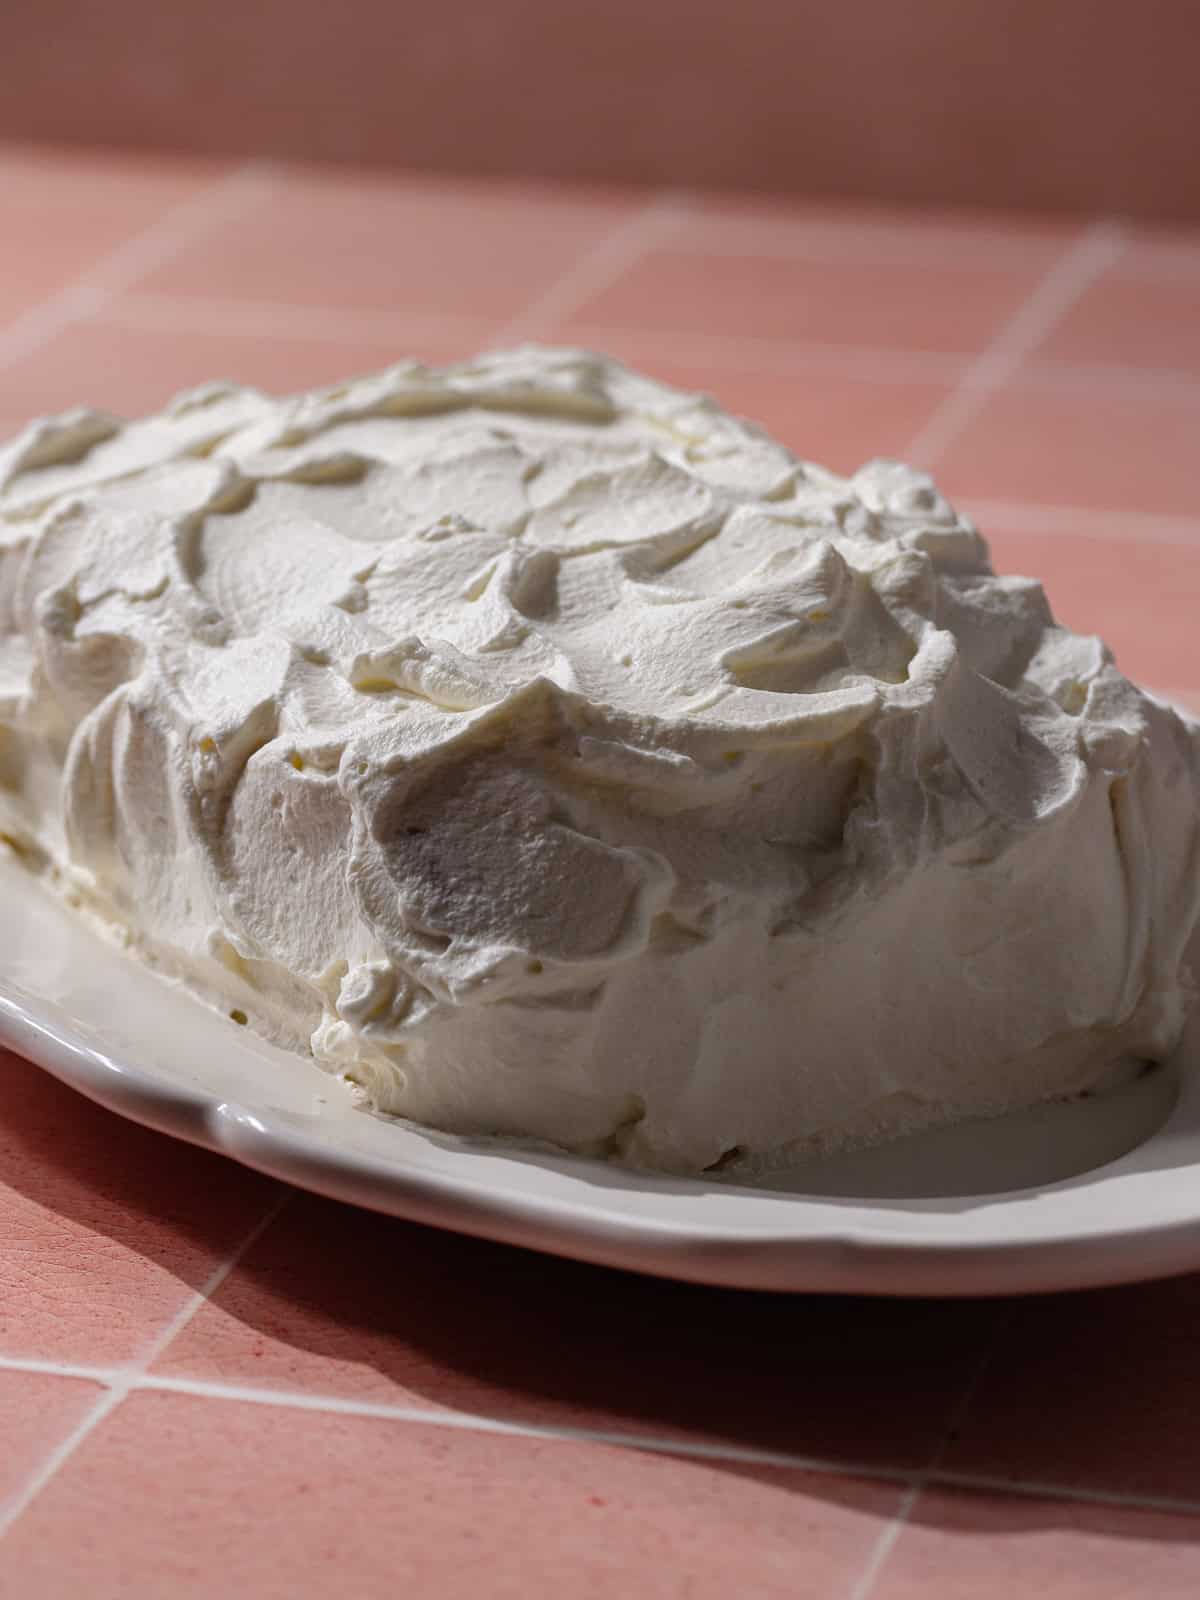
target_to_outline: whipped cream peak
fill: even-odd
[[[0,453],[0,827],[142,951],[264,1032],[351,1077],[375,1106],[458,1132],[512,1133],[682,1171],[761,1161],[1088,1088],[1124,1056],[1166,1053],[1191,1002],[1183,951],[1197,921],[1200,758],[1195,730],[1122,678],[1104,645],[1058,627],[1036,582],[994,575],[984,540],[921,472],[879,460],[844,478],[803,460],[715,405],[583,352],[527,348],[433,370],[414,363],[288,401],[215,384],[138,423],[82,411],[33,426]]]

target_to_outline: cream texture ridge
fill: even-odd
[[[44,880],[158,967],[264,1035],[350,1079],[372,1106],[449,1132],[527,1137],[677,1172],[756,1165],[1084,1091],[1133,1061],[1161,1059],[1177,1042],[1193,995],[1185,960],[1200,895],[1200,735],[1121,676],[1104,644],[1056,626],[1037,582],[993,575],[984,541],[919,472],[878,460],[846,479],[803,461],[713,405],[581,352],[523,349],[433,371],[415,364],[285,402],[215,385],[135,424],[84,411],[34,425],[0,452],[0,831]]]

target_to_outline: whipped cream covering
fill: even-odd
[[[284,403],[228,386],[185,395],[162,416],[130,425],[87,411],[36,424],[0,453],[0,827],[18,853],[141,954],[268,1036],[352,1078],[376,1107],[451,1131],[526,1136],[681,1172],[768,1160],[1084,1090],[1131,1058],[1160,1058],[1176,1043],[1192,996],[1184,958],[1200,895],[1200,737],[1120,675],[1103,643],[1057,627],[1037,582],[993,576],[983,540],[920,473],[877,460],[847,480],[810,465],[714,406],[579,352],[525,349],[435,371],[414,364]]]

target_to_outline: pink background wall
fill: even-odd
[[[618,0],[590,6],[567,0],[450,0],[419,6],[389,0],[11,0],[5,7],[0,136],[383,163],[408,167],[743,187],[945,202],[1200,218],[1200,8],[1190,0]]]

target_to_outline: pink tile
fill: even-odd
[[[131,1398],[89,1438],[14,1528],[5,1549],[7,1594],[87,1594],[91,1600],[210,1597],[216,1592],[271,1600],[305,1594],[347,1594],[363,1600],[409,1594],[448,1600],[552,1600],[637,1594],[639,1600],[724,1600],[731,1594],[778,1597],[848,1593],[899,1496],[897,1487],[585,1445],[419,1427],[383,1420],[141,1392]]]
[[[1195,515],[1197,507],[1197,479],[1194,457],[1200,422],[1200,385],[1155,388],[1100,381],[1087,385],[1022,382],[995,393],[934,469],[941,485],[952,497],[1003,500],[1140,512]]]
[[[67,152],[0,146],[0,201],[4,209],[4,242],[0,254],[0,325],[83,273],[93,262],[153,224],[171,208],[194,197],[230,169],[229,164],[171,160],[122,155]]]
[[[0,1370],[0,1470],[0,1514],[7,1499],[19,1492],[54,1449],[58,1447],[103,1395],[103,1388],[90,1382],[36,1373]],[[3,1585],[3,1560],[0,1556],[0,1593]]]
[[[1057,619],[1078,632],[1100,634],[1115,652],[1117,663],[1128,676],[1151,687],[1200,684],[1200,526],[1193,546],[1023,530],[1018,532],[985,522],[983,526],[997,570],[1037,577],[1045,587]]]
[[[275,1191],[270,1182],[223,1160],[140,1128],[102,1110],[17,1057],[0,1050],[0,1351],[9,1355],[104,1365],[133,1359],[184,1304],[264,1212]]]
[[[407,1225],[308,1198],[297,1198],[154,1368],[165,1374],[398,1405],[449,1408],[501,1418],[678,1439],[715,1440],[847,1461],[921,1462],[929,1458],[994,1314],[988,1305],[820,1300],[719,1291],[620,1274]]]
[[[61,213],[71,212],[96,224],[151,220],[158,210],[185,195],[193,184],[215,182],[236,165],[228,160],[123,149],[26,143],[6,140],[0,143],[0,179],[6,204],[50,207]]]
[[[1200,380],[1200,251],[1196,273],[1175,277],[1138,275],[1118,269],[1109,272],[1091,286],[1054,327],[1037,351],[1037,358],[1182,373]]]
[[[1041,273],[1023,265],[987,268],[861,260],[836,261],[662,249],[645,255],[612,285],[579,308],[578,324],[788,341],[815,341],[884,350],[935,351],[968,354],[981,350],[1033,291]]]
[[[26,358],[0,368],[0,414],[30,417],[84,403],[130,416],[157,410],[178,391],[215,379],[230,379],[284,394],[379,368],[407,356],[433,361],[473,354],[473,346],[484,342],[486,324],[480,324],[476,338],[437,337],[418,331],[405,337],[370,339],[289,337],[243,330],[226,332],[125,326],[90,321],[69,327]]]
[[[1021,1303],[1010,1328],[991,1361],[944,1464],[1013,1480],[1200,1501],[1200,1371],[1196,1359],[1195,1329],[1200,1312],[1200,1275],[1153,1284]]]
[[[871,1591],[871,1600],[927,1600],[932,1595],[952,1596],[954,1600],[1009,1600],[1017,1594],[1037,1595],[1040,1600],[1150,1600],[1193,1600],[1200,1586],[1200,1519],[1114,1506],[944,1491],[924,1493]]]
[[[702,250],[735,251],[748,255],[791,255],[928,265],[1037,267],[1047,271],[1080,235],[1083,225],[1078,220],[1011,213],[891,206],[883,204],[730,193],[698,196],[693,212],[672,239],[673,247]]]
[[[853,375],[831,371],[827,362],[806,368],[801,359],[790,374],[766,373],[728,361],[681,360],[656,354],[652,340],[607,338],[601,330],[587,330],[582,341],[590,347],[603,348],[665,382],[712,395],[726,410],[755,422],[802,457],[848,473],[873,456],[899,456],[950,389],[951,383]]]
[[[1200,275],[1200,227],[1183,225],[1144,224],[1127,229],[1127,242],[1120,261],[1121,270],[1147,279],[1188,277],[1194,279]]]
[[[517,313],[646,203],[640,194],[507,182],[466,182],[304,169],[290,173],[280,190],[253,215],[221,228],[147,278],[150,289],[199,296],[244,297],[255,301],[407,312],[446,312],[503,318]]]

